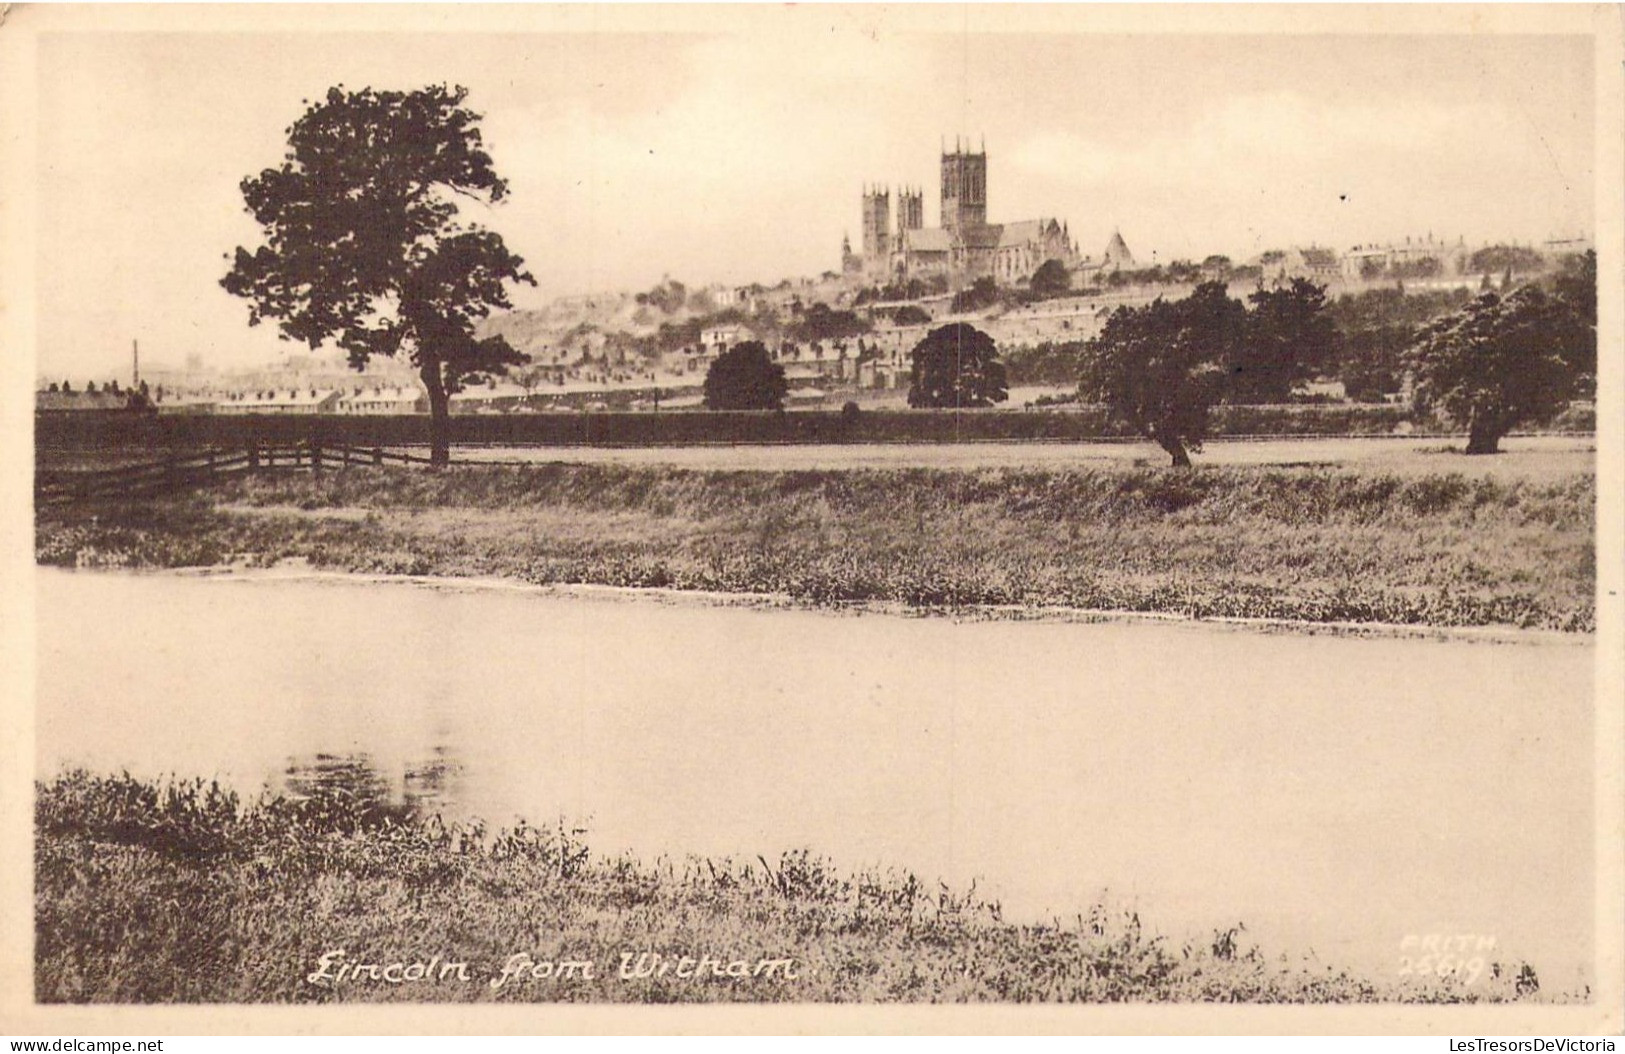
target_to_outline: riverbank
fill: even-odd
[[[75,773],[35,786],[36,999],[41,1002],[330,1002],[346,1001],[814,1002],[1493,1002],[1543,998],[1536,975],[1518,962],[1464,961],[1455,977],[1412,982],[1362,979],[1308,958],[1295,962],[1252,948],[1240,926],[1179,942],[1148,932],[1138,917],[1096,907],[1044,925],[1007,923],[998,904],[905,872],[848,873],[803,851],[768,860],[638,860],[594,856],[577,830],[450,825],[347,789],[314,787],[307,797],[263,796],[251,801],[203,782],[159,784]]]
[[[85,566],[181,567],[302,560],[319,569],[783,595],[811,603],[893,602],[915,607],[1019,606],[1178,614],[1190,617],[1589,630],[1592,618],[1591,477],[1537,481],[1469,479],[1456,475],[1398,476],[1334,469],[1220,469],[1183,475],[1153,468],[1053,471],[870,470],[795,472],[694,472],[657,466],[474,466],[443,474],[382,470],[242,479],[184,497],[42,513],[36,549],[42,563]]]
[[[1457,472],[1399,473],[1328,467],[1229,467],[1184,472],[1129,466],[1071,469],[870,469],[787,471],[699,471],[664,466],[539,464],[462,466],[442,473],[377,468],[237,478],[194,492],[158,499],[43,508],[37,513],[36,560],[54,566],[174,568],[301,562],[320,570],[444,577],[494,577],[536,584],[586,584],[786,597],[809,604],[891,603],[922,610],[1014,608],[1169,614],[1192,618],[1591,631],[1594,627],[1594,474],[1574,473],[1528,478],[1469,477]]]

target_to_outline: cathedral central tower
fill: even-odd
[[[943,153],[941,159],[941,221],[944,228],[956,234],[986,225],[987,207],[987,155],[985,149],[977,153],[970,152],[956,141],[954,153]]]

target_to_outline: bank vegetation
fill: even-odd
[[[460,465],[439,473],[386,468],[240,477],[169,497],[40,508],[35,551],[40,564],[92,568],[265,567],[293,559],[321,569],[382,574],[498,577],[538,584],[592,584],[785,596],[809,604],[881,603],[933,610],[1015,606],[1236,618],[1442,626],[1497,626],[1584,632],[1594,630],[1594,473],[1569,473],[1528,478],[1323,467],[1205,467],[1185,472],[1126,466],[1079,469],[841,469],[797,471],[699,471],[657,465]]]
[[[905,872],[847,872],[805,851],[749,861],[702,859],[643,861],[592,854],[577,830],[450,823],[349,793],[243,798],[210,782],[156,783],[75,772],[35,786],[35,997],[41,1003],[640,1002],[1471,1002],[1553,998],[1524,963],[1476,963],[1471,985],[1463,978],[1373,981],[1317,961],[1265,955],[1234,925],[1181,942],[1153,934],[1136,916],[1099,907],[1040,923],[1009,922],[996,902]],[[683,956],[722,964],[682,970]]]

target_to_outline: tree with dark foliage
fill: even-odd
[[[1071,290],[1071,276],[1063,262],[1057,259],[1045,260],[1033,274],[1029,282],[1029,289],[1038,299],[1065,296]]]
[[[1414,372],[1418,407],[1439,409],[1469,430],[1467,454],[1498,453],[1500,439],[1519,424],[1548,420],[1566,405],[1577,377],[1563,342],[1575,339],[1575,329],[1566,306],[1536,286],[1524,286],[1504,297],[1493,292],[1482,294],[1459,311],[1424,326],[1410,349],[1409,359]]]
[[[1289,401],[1294,389],[1335,359],[1339,332],[1328,310],[1324,287],[1298,276],[1287,286],[1254,292],[1248,298],[1252,306],[1243,338],[1236,346],[1230,362],[1226,396],[1229,402],[1245,404],[1282,403]]]
[[[466,383],[530,361],[500,337],[475,339],[475,325],[493,309],[510,307],[505,283],[536,282],[497,234],[459,218],[458,195],[492,205],[505,199],[508,189],[483,148],[478,115],[463,106],[467,89],[433,86],[410,92],[343,89],[340,85],[308,109],[288,130],[288,150],[282,163],[240,183],[247,209],[265,230],[266,244],[252,252],[240,247],[222,286],[250,301],[250,325],[274,318],[283,336],[316,347],[331,339],[347,352],[350,365],[360,370],[373,355],[404,356],[416,367],[428,395],[432,463],[443,466],[449,459],[449,397]]]
[[[974,312],[995,306],[1000,303],[1001,295],[992,277],[984,276],[977,279],[967,288],[961,290],[954,295],[950,303],[950,312],[957,314]]]
[[[823,302],[814,302],[804,313],[792,329],[793,339],[808,343],[841,340],[869,332],[873,327],[853,312],[833,309]]]
[[[1595,396],[1597,367],[1597,291],[1596,252],[1591,250],[1583,254],[1565,258],[1558,273],[1552,281],[1552,293],[1560,308],[1559,319],[1564,328],[1558,343],[1559,351],[1575,375],[1576,395],[1590,398]]]
[[[997,359],[997,347],[991,336],[964,322],[934,328],[913,348],[908,405],[918,408],[984,408],[1009,398],[1005,366]]]
[[[739,344],[721,354],[709,368],[703,386],[704,405],[711,410],[781,410],[788,388],[783,367],[773,362],[765,346],[758,341],[746,341]]]
[[[1100,333],[1086,344],[1082,358],[1081,397],[1105,404],[1113,414],[1162,447],[1171,456],[1174,467],[1190,467],[1189,451],[1199,451],[1207,433],[1209,410],[1220,394],[1225,371],[1246,324],[1246,308],[1228,296],[1223,282],[1199,284],[1188,298],[1171,302],[1160,298],[1142,307],[1118,307]]]

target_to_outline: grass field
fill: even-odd
[[[36,998],[43,1003],[461,1001],[1044,1002],[1491,1002],[1552,997],[1523,963],[1480,962],[1472,975],[1415,983],[1364,980],[1320,962],[1262,953],[1237,926],[1178,941],[1149,933],[1139,918],[1095,908],[1039,926],[1007,923],[998,905],[904,872],[846,874],[827,861],[796,852],[776,860],[639,860],[595,857],[572,829],[454,827],[353,793],[247,800],[203,782],[157,784],[75,773],[35,786]],[[423,964],[430,977],[412,980],[412,964]]]
[[[185,496],[40,510],[35,553],[42,564],[94,567],[267,566],[290,559],[333,570],[394,574],[504,577],[534,583],[581,583],[781,595],[810,603],[889,602],[930,609],[1007,605],[1223,617],[1444,626],[1504,626],[1586,632],[1594,628],[1594,472],[1566,466],[1542,471],[1467,473],[1480,459],[1430,454],[1438,468],[1400,471],[1372,466],[1204,466],[1188,473],[1116,462],[1065,468],[885,468],[730,471],[633,464],[464,465],[439,474],[402,468],[236,478]]]
[[[1035,441],[909,444],[801,444],[665,447],[469,447],[456,450],[458,460],[481,463],[535,464],[548,463],[666,466],[692,469],[798,471],[870,468],[999,469],[1036,469],[1059,471],[1083,468],[1164,468],[1169,457],[1148,441],[1070,443]],[[1444,473],[1512,479],[1539,480],[1595,471],[1595,439],[1585,437],[1523,436],[1505,439],[1500,456],[1468,458],[1460,453],[1465,441],[1430,437],[1210,440],[1195,458],[1198,467],[1247,467],[1276,468],[1319,466],[1411,476]]]

